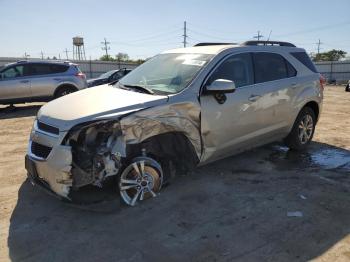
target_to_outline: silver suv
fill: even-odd
[[[88,185],[102,186],[109,177],[114,178],[122,199],[129,205],[157,195],[162,186],[175,174],[245,150],[282,139],[293,150],[304,150],[313,137],[315,126],[321,112],[323,96],[323,81],[304,50],[284,42],[250,42],[239,45],[201,43],[193,47],[167,51],[154,57],[131,72],[117,83],[89,89],[54,100],[41,108],[31,132],[25,166],[31,180],[63,198],[71,198],[71,190]]]
[[[0,104],[10,104],[26,102],[30,102],[47,101],[87,87],[87,83],[85,75],[80,70],[77,65],[69,62],[20,61],[6,66],[0,70]]]

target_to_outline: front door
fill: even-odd
[[[17,66],[12,66],[3,70],[0,74],[0,100],[12,100],[30,97],[31,96],[30,87],[30,80],[27,73],[27,65],[15,65]]]
[[[263,129],[264,125],[259,119],[263,113],[258,105],[259,98],[263,96],[262,91],[254,86],[254,79],[252,57],[251,53],[244,53],[231,56],[223,61],[215,70],[208,79],[206,85],[210,85],[215,79],[225,79],[234,81],[236,88],[235,92],[225,94],[226,100],[224,103],[220,104],[213,94],[205,94],[201,95],[201,127],[204,149],[201,162],[205,162],[210,161],[230,155],[236,151],[246,148],[254,138],[259,136],[259,130]]]

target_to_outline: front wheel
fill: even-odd
[[[306,149],[306,148],[311,141],[314,134],[315,127],[316,123],[316,119],[314,111],[310,108],[309,107],[305,107],[300,111],[291,131],[289,135],[286,137],[285,142],[287,146],[291,149],[296,150],[302,150]]]
[[[139,157],[132,160],[130,164],[124,169],[120,176],[119,187],[120,195],[124,202],[128,205],[134,206],[138,202],[152,197],[156,197],[162,186],[163,182],[163,172],[161,167],[159,163],[153,159],[148,157]]]

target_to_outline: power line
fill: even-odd
[[[350,21],[345,21],[345,22],[334,24],[325,25],[320,27],[317,27],[310,29],[305,30],[297,31],[291,33],[279,35],[275,36],[277,37],[285,37],[287,36],[298,35],[313,32],[321,30],[323,30],[335,27],[339,27],[341,25],[345,25],[350,24]]]
[[[193,34],[203,37],[203,36],[211,39],[216,39],[224,41],[232,41],[232,40],[233,39],[231,38],[225,38],[217,36],[210,34],[208,34],[197,31],[191,29],[187,29],[187,31],[191,32]],[[228,40],[230,39],[231,39],[231,40]]]
[[[100,43],[104,45],[104,47],[102,47],[102,50],[105,50],[106,54],[107,59],[109,57],[108,50],[110,50],[110,47],[108,46],[110,43],[111,42],[107,42],[106,38],[104,38],[104,42],[102,42]]]
[[[147,37],[135,39],[127,39],[124,41],[135,42],[143,42],[149,40],[153,40],[159,38],[161,38],[166,35],[173,35],[173,33],[178,32],[181,30],[181,31],[183,30],[179,28],[177,29],[176,29],[165,32],[154,34],[152,34]]]

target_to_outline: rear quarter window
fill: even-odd
[[[291,55],[297,59],[300,62],[313,72],[315,73],[319,73],[318,72],[315,66],[309,57],[305,52],[292,52]]]
[[[50,65],[50,72],[54,74],[55,73],[62,73],[67,71],[69,67],[70,66],[65,65],[61,65],[57,64],[58,65]]]

